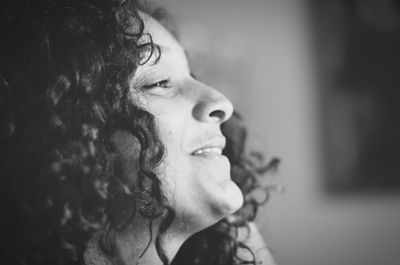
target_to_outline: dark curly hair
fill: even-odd
[[[138,65],[144,64],[154,52],[161,57],[160,49],[153,43],[150,35],[146,36],[147,42],[139,41],[143,36],[144,23],[138,12],[144,12],[162,21],[166,17],[161,9],[153,9],[138,0],[47,0],[35,1],[21,0],[2,2],[0,28],[2,39],[0,43],[0,158],[2,218],[1,222],[1,241],[3,261],[13,264],[82,264],[85,246],[94,233],[99,233],[98,244],[102,252],[115,264],[122,264],[116,249],[115,234],[126,226],[139,214],[150,221],[158,217],[162,220],[156,240],[157,252],[164,264],[169,264],[161,243],[162,236],[174,219],[174,212],[163,195],[159,178],[153,170],[161,163],[165,152],[164,147],[157,135],[153,116],[135,104],[129,94],[130,83]],[[254,190],[261,189],[257,176],[276,166],[277,159],[265,165],[261,156],[257,155],[252,159],[246,158],[243,151],[246,134],[237,113],[232,119],[223,125],[223,132],[227,139],[226,153],[232,165],[232,177],[245,195],[245,205],[232,216],[195,235],[184,244],[172,264],[254,264],[255,260],[241,261],[236,254],[238,248],[250,249],[236,239],[238,227],[246,226],[247,222],[253,220],[260,202],[252,196]],[[114,137],[116,132],[130,134],[137,161],[137,182],[131,183],[124,178],[120,153],[115,146]],[[264,189],[267,198],[268,190]]]

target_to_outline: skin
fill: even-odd
[[[131,98],[140,106],[155,116],[157,132],[166,149],[166,155],[156,172],[162,183],[162,188],[168,203],[175,209],[176,216],[174,221],[165,234],[164,249],[169,260],[172,260],[185,240],[195,233],[215,223],[240,208],[243,203],[243,196],[237,185],[231,180],[229,159],[219,153],[226,143],[219,126],[232,116],[233,108],[232,103],[223,95],[213,88],[202,83],[192,77],[185,51],[173,36],[158,22],[145,14],[141,14],[145,23],[145,33],[150,33],[154,43],[161,48],[161,57],[156,64],[156,54],[144,65],[139,66],[131,82]],[[117,235],[117,243],[120,255],[125,264],[162,264],[155,249],[154,240],[146,252],[142,255],[145,248],[150,239],[148,227],[150,223],[137,214],[131,224]],[[135,155],[128,147],[136,144],[127,133],[116,133],[114,137],[114,143],[121,152],[125,166],[127,179],[133,182],[136,174]],[[265,244],[262,240],[257,242],[257,247]],[[153,240],[156,234],[156,228],[154,230]],[[158,226],[157,219],[153,225]],[[251,233],[245,240],[252,237]]]
[[[225,141],[220,129],[221,124],[232,116],[233,108],[232,103],[224,96],[216,90],[193,78],[189,66],[184,50],[174,37],[160,23],[145,15],[145,32],[150,33],[155,44],[159,45],[161,49],[161,59],[154,65],[154,56],[144,65],[138,68],[132,82],[132,95],[135,101],[149,112],[155,116],[159,136],[167,151],[164,161],[157,173],[162,179],[168,202],[172,204],[180,221],[191,224],[187,229],[196,232],[212,224],[241,207],[243,202],[243,198],[240,190],[230,178],[230,165],[227,158],[210,150],[203,149],[209,147],[223,149]],[[207,152],[196,154],[192,152],[202,149]]]

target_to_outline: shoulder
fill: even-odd
[[[271,252],[261,234],[257,226],[254,222],[250,222],[247,227],[239,228],[239,232],[238,237],[239,241],[243,243],[250,248],[254,255],[256,260],[256,264],[263,265],[277,265],[274,259],[272,256]],[[252,258],[250,254],[244,250],[240,250],[238,253],[239,257],[247,260]]]

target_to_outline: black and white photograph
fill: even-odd
[[[364,265],[400,265],[400,34],[400,1],[392,0],[2,0],[0,4],[0,220],[1,264],[8,265]]]

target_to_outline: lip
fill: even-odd
[[[195,156],[211,156],[209,155],[216,156],[220,156],[222,155],[217,152],[212,152],[213,149],[220,149],[222,154],[222,150],[225,148],[226,142],[226,141],[225,137],[221,136],[215,136],[217,137],[212,137],[205,141],[199,143],[190,153],[190,155]]]
[[[213,179],[219,183],[225,183],[226,181],[230,181],[230,168],[231,168],[229,160],[225,155],[222,155],[222,151],[226,144],[226,139],[222,135],[218,135],[214,137],[202,138],[207,140],[202,141],[198,141],[194,148],[189,153],[190,159],[194,164],[195,168],[201,171],[208,172],[206,175],[211,175]],[[217,152],[209,150],[199,154],[198,151],[208,149],[210,148],[216,148],[221,149]],[[213,173],[209,173],[211,169]]]

